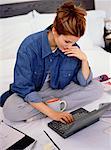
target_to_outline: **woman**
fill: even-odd
[[[103,90],[101,86],[97,83],[92,80],[92,73],[88,63],[87,57],[83,51],[79,47],[76,43],[79,39],[84,34],[86,25],[86,21],[85,17],[86,15],[86,11],[79,7],[74,6],[73,2],[67,2],[62,5],[58,10],[53,25],[52,25],[43,31],[31,35],[24,40],[20,46],[18,51],[17,58],[14,71],[14,81],[10,89],[13,93],[12,95],[8,97],[3,107],[4,116],[9,120],[16,121],[29,120],[35,116],[38,119],[47,116],[54,120],[60,121],[64,123],[71,123],[74,119],[70,113],[66,112],[60,112],[48,106],[48,102],[58,99],[67,101],[67,106],[66,111],[76,107],[82,106],[95,100],[99,98],[102,94]]]

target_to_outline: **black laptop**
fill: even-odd
[[[96,110],[94,110],[90,112],[84,109],[85,108],[80,108],[70,113],[72,114],[74,118],[74,122],[68,124],[64,124],[59,121],[54,121],[54,120],[48,123],[48,126],[57,133],[64,138],[66,138],[83,129],[89,126],[98,121],[99,121],[99,119],[106,111],[107,110],[111,107],[111,103],[110,103],[106,105],[105,105],[102,107]]]

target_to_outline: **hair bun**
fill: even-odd
[[[60,12],[64,12],[62,11],[66,12],[66,15],[70,15],[70,16],[74,15],[75,17],[76,13],[77,15],[79,10],[79,14],[80,14],[84,16],[88,15],[86,13],[86,11],[81,7],[80,9],[80,6],[77,6],[73,3],[75,2],[68,2],[64,3],[58,10],[57,8],[57,13]],[[82,12],[80,12],[80,11],[81,11]]]
[[[86,20],[84,16],[86,15],[86,12],[82,7],[74,5],[74,2],[68,2],[66,3],[65,3],[57,9],[57,14],[54,21],[53,26],[56,30],[59,35],[63,34],[64,35],[69,35],[69,34],[79,37],[81,37],[84,33],[86,25]]]

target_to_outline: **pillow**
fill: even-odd
[[[9,84],[12,83],[13,79],[13,72],[15,63],[15,59],[8,59],[6,60],[5,58],[4,60],[0,60],[0,71],[1,69],[0,78],[0,94],[1,94],[7,90],[9,89]]]
[[[50,25],[53,24],[54,19],[56,15],[56,13],[55,13],[41,14],[36,11],[34,11],[34,21],[35,19],[34,24],[34,28],[33,32],[37,32],[41,31],[45,29]]]
[[[111,76],[111,54],[105,51],[104,50],[103,48],[96,46],[93,47],[94,50],[87,51],[86,49],[85,54],[87,55],[89,62],[89,66],[90,64],[93,73],[93,77],[96,77],[102,74],[108,74],[106,75]]]
[[[82,51],[89,50],[93,50],[93,43],[91,39],[89,38],[91,37],[87,37],[89,36],[85,33],[77,42],[77,43],[80,47]]]
[[[98,46],[103,47],[105,46],[103,37],[104,33],[104,23],[105,15],[105,11],[99,10],[89,10],[91,11],[87,11],[86,24],[86,31],[88,35],[93,42],[94,45]]]
[[[0,19],[0,26],[1,30],[0,35],[0,60],[2,59],[6,59],[15,58],[16,54],[17,51],[20,44],[26,36],[27,36],[32,33],[33,33],[33,12],[31,12],[25,15],[21,15],[19,16],[6,18]]]

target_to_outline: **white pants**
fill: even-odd
[[[65,110],[69,110],[73,108],[77,108],[81,107],[98,99],[102,96],[103,91],[103,87],[102,86],[99,82],[95,81],[92,81],[88,86],[84,87],[78,85],[73,82],[72,82],[62,90],[55,90],[50,88],[48,83],[46,82],[40,91],[38,92],[39,94],[43,99],[43,101],[45,101],[49,99],[51,99],[51,97],[60,98],[61,100],[65,100],[67,104],[67,109]],[[31,106],[29,103],[25,102],[24,101],[24,100],[15,93],[9,97],[6,101],[3,107],[3,111],[4,115],[8,120],[15,121],[21,121],[26,120],[32,117],[36,116],[37,120],[38,119],[45,117],[47,117],[46,116]]]

